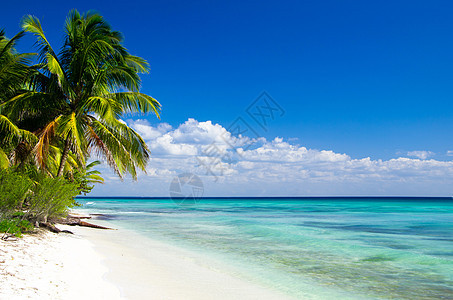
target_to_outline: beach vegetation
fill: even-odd
[[[0,221],[3,225],[0,228],[0,232],[6,232],[13,234],[22,232],[23,225],[30,222],[34,224],[45,223],[63,217],[67,214],[68,209],[77,205],[75,197],[80,194],[81,186],[78,181],[71,181],[64,178],[54,178],[46,176],[42,173],[27,172],[23,172],[11,169],[0,170]],[[28,227],[25,228],[29,231]]]
[[[145,172],[150,152],[142,137],[123,121],[122,117],[140,113],[152,113],[159,117],[161,106],[156,99],[140,91],[141,81],[139,74],[149,72],[149,64],[145,59],[133,55],[124,47],[122,34],[114,30],[102,16],[94,12],[80,13],[74,9],[68,14],[64,27],[63,44],[56,49],[50,43],[38,18],[29,15],[22,19],[22,30],[10,39],[6,38],[4,30],[0,30],[0,211],[1,232],[8,226],[21,229],[22,221],[35,223],[46,222],[65,216],[70,208],[76,205],[75,196],[91,192],[95,183],[104,183],[100,171],[93,169],[101,163],[93,160],[92,156],[102,158],[121,179],[128,174],[135,180],[139,170]],[[26,33],[36,37],[36,53],[18,53],[14,46]]]
[[[67,179],[77,183],[78,187],[79,193],[85,195],[90,192],[94,187],[96,183],[100,183],[100,184],[104,183],[104,179],[101,175],[101,172],[97,170],[93,170],[93,168],[102,163],[99,161],[94,161],[90,163],[84,168],[79,168],[75,170],[75,172],[68,174],[71,176]]]
[[[18,209],[20,211],[24,202],[26,198],[30,193],[31,189],[33,185],[33,181],[24,173],[16,172],[10,169],[4,169],[0,171],[0,217],[9,217],[16,213]]]
[[[9,234],[13,235],[17,237],[21,237],[23,233],[26,233],[31,232],[34,230],[34,226],[28,220],[19,218],[15,218],[4,219],[0,220],[0,233]]]
[[[75,195],[76,197],[79,193],[79,187],[77,183],[67,181],[63,178],[59,178],[43,177],[34,187],[33,191],[24,204],[26,212],[27,219],[37,223],[41,222],[46,223],[50,220],[57,218],[66,216],[68,209],[76,205]]]

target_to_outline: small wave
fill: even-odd
[[[146,215],[152,215],[157,213],[153,213],[141,211],[117,211],[115,212],[109,212],[109,214],[116,215],[135,215],[139,214]]]

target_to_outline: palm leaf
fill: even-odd
[[[0,115],[0,130],[2,138],[4,144],[5,143],[12,141],[12,140],[21,136],[21,132],[20,130],[10,119],[3,115]]]
[[[120,93],[115,93],[108,96],[116,100],[123,108],[125,112],[139,112],[144,113],[153,112],[156,116],[160,118],[160,113],[161,105],[157,100],[152,97],[142,93],[130,92],[118,92]]]
[[[77,156],[80,161],[84,162],[87,154],[86,147],[86,142],[84,138],[84,127],[83,120],[73,112],[72,114],[62,116],[58,124],[58,129],[63,139],[69,139],[71,142],[71,146],[72,150]]]
[[[4,169],[9,167],[10,163],[9,159],[5,152],[0,148],[0,169]]]
[[[35,157],[37,165],[42,168],[45,168],[45,164],[47,160],[47,155],[49,152],[49,147],[53,138],[55,134],[55,130],[58,125],[58,123],[62,116],[60,116],[48,124],[38,135],[38,141],[35,146],[33,150],[35,154]]]

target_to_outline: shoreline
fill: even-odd
[[[289,296],[234,276],[201,256],[171,245],[144,237],[137,233],[121,228],[117,230],[105,230],[64,225],[58,225],[58,228],[72,231],[74,235],[61,233],[57,235],[49,232],[27,235],[17,241],[6,242],[2,241],[0,251],[0,278],[4,286],[9,287],[0,289],[0,298],[17,299],[28,297],[32,298],[73,299],[77,298],[98,299],[183,299],[255,299],[291,299]],[[91,219],[90,223],[113,227],[108,222]]]

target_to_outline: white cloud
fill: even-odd
[[[157,137],[153,142],[148,145],[152,153],[164,155],[197,155],[198,151],[197,147],[193,145],[184,143],[178,143],[174,141],[174,137],[170,134],[167,133],[162,136]]]
[[[167,123],[161,123],[156,127],[151,126],[149,122],[146,120],[142,120],[138,119],[140,120],[131,120],[129,121],[129,125],[143,137],[143,139],[147,140],[151,140],[163,135],[164,134],[172,129],[171,125]]]
[[[453,156],[453,150],[448,150],[447,152],[447,156]]]
[[[213,142],[217,142],[224,143],[222,136],[227,135],[227,130],[219,124],[214,124],[210,121],[203,122],[199,122],[191,118],[181,125],[171,133],[176,143],[181,143],[196,144],[205,145],[209,144]]]
[[[201,122],[194,119],[189,119],[175,128],[164,122],[154,127],[144,120],[128,120],[128,124],[143,136],[151,151],[151,158],[146,175],[140,175],[138,183],[125,182],[121,185],[116,182],[95,189],[94,195],[113,195],[168,196],[168,187],[173,177],[183,172],[189,172],[199,175],[205,183],[206,195],[224,196],[229,195],[284,195],[289,196],[306,195],[453,195],[453,161],[426,160],[435,153],[428,151],[411,151],[406,154],[412,158],[403,157],[386,160],[374,160],[370,158],[353,158],[346,154],[327,150],[312,149],[291,143],[289,139],[277,137],[270,141],[263,138],[253,139],[246,137],[234,137],[222,126],[209,121]],[[235,152],[230,145],[247,145],[254,142],[252,148],[238,147]]]
[[[434,155],[434,153],[430,151],[411,151],[407,152],[407,155],[411,157],[416,157],[422,159],[426,159]]]

